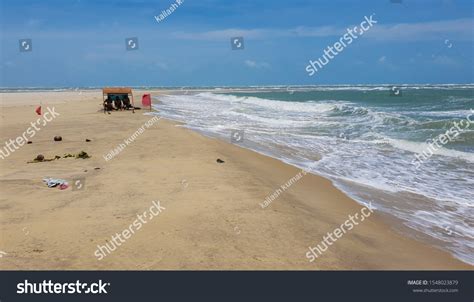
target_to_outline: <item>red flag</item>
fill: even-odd
[[[151,95],[149,94],[144,94],[142,97],[142,105],[145,106],[150,106],[151,108]]]
[[[35,110],[35,112],[38,114],[36,115],[41,115],[42,114],[41,111],[41,106],[38,106]]]

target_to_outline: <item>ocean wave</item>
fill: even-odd
[[[425,142],[418,142],[399,139],[386,138],[385,140],[375,141],[373,143],[388,143],[397,148],[403,150],[411,152],[416,154],[420,154],[424,152],[429,155],[432,152],[428,152],[429,144]],[[469,162],[474,163],[474,153],[464,152],[451,149],[445,147],[433,149],[432,147],[430,150],[433,150],[434,155],[447,157],[458,158],[465,160]]]
[[[262,98],[254,97],[240,97],[231,95],[208,93],[198,93],[196,97],[203,99],[210,100],[228,102],[231,104],[244,105],[251,105],[259,108],[263,108],[275,111],[292,112],[306,112],[323,113],[334,109],[338,103],[337,101],[327,101],[319,103],[309,101],[307,102],[296,102],[282,101]]]

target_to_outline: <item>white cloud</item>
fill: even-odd
[[[269,68],[270,66],[271,65],[265,62],[258,62],[250,60],[245,60],[244,62],[246,66],[250,67],[251,68]]]
[[[260,29],[226,29],[222,30],[219,30],[203,32],[192,33],[178,32],[173,33],[173,36],[177,38],[189,40],[216,40],[229,39],[233,37],[241,36],[247,38],[253,38],[257,39],[262,38],[266,36],[273,36],[274,34],[272,30]]]
[[[378,40],[405,41],[412,41],[446,39],[464,41],[472,41],[473,37],[474,19],[458,19],[452,20],[411,23],[383,24],[381,20],[368,31],[364,34],[364,38],[369,38]],[[249,39],[269,39],[279,37],[319,37],[340,36],[344,34],[348,28],[352,27],[359,24],[348,24],[347,27],[321,26],[317,27],[299,27],[287,29],[267,29],[263,28],[245,29],[238,29],[234,28],[201,32],[175,32],[172,34],[175,38],[193,40],[205,40],[216,41],[228,39],[234,36],[242,36]]]
[[[294,29],[287,30],[284,34],[285,35],[293,35],[303,37],[319,37],[334,36],[341,35],[345,30],[345,29],[333,27],[333,26],[308,27],[305,27],[301,26]]]
[[[384,68],[389,70],[392,71],[398,70],[398,69],[397,65],[394,64],[384,55],[377,59],[377,63]]]
[[[200,32],[187,33],[185,32],[174,32],[173,36],[180,39],[197,40],[207,40],[214,41],[228,39],[231,37],[241,36],[250,39],[268,39],[278,37],[320,37],[335,36],[343,34],[345,30],[344,28],[337,28],[332,26],[310,27],[299,26],[299,27],[288,29],[267,29],[263,28],[247,29],[235,29],[237,28]]]
[[[470,18],[424,22],[384,24],[382,20],[375,18],[378,22],[371,29],[364,33],[363,39],[373,39],[383,41],[417,41],[438,40],[442,43],[457,41],[474,41],[474,19]],[[219,41],[228,40],[232,37],[241,36],[246,39],[261,40],[290,37],[296,38],[301,37],[333,37],[337,38],[345,34],[347,29],[360,24],[347,24],[347,26],[337,26],[328,25],[313,27],[300,26],[291,28],[255,28],[251,29],[231,28],[207,31],[181,31],[171,32],[154,30],[150,31],[140,29],[142,36],[151,36],[159,34],[163,38],[205,41]],[[48,38],[61,39],[70,38],[74,39],[96,37],[99,28],[102,36],[114,36],[123,31],[132,31],[129,27],[121,29],[120,25],[114,26],[105,23],[99,25],[97,29],[92,30],[88,29],[67,30],[63,29],[43,30],[32,32],[36,38]],[[15,38],[23,32],[11,30],[1,34],[6,37]],[[32,19],[27,21],[27,24],[42,24],[42,20]]]
[[[43,20],[38,19],[34,19],[35,18],[31,19],[28,19],[25,24],[28,27],[34,27],[32,28],[40,26],[43,22]]]
[[[153,65],[156,65],[154,66],[160,69],[167,70],[169,69],[169,67],[167,63],[160,61],[161,62],[157,62]]]
[[[436,64],[448,66],[455,66],[457,65],[457,61],[452,58],[447,56],[442,55],[440,56],[433,56],[433,62]]]
[[[463,40],[472,41],[473,37],[474,19],[458,19],[456,20],[440,21],[413,23],[403,23],[388,25],[378,24],[373,27],[364,35],[368,38],[373,38],[379,40],[406,41],[433,40],[443,39],[443,41],[447,38],[454,40]]]

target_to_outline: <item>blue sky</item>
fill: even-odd
[[[151,86],[220,86],[288,84],[345,84],[420,83],[473,83],[473,43],[474,39],[473,2],[450,0],[402,0],[401,4],[388,0],[366,1],[303,1],[240,0],[236,1],[186,0],[170,15],[160,22],[154,18],[175,1],[113,0],[108,1],[76,0],[45,0],[41,1],[3,0],[1,12],[1,44],[0,87],[75,87],[112,85]],[[371,14],[378,23],[339,54],[311,78],[305,70],[309,60],[315,60],[322,56],[324,49],[338,41],[349,27],[357,25]],[[230,39],[236,36],[244,36],[245,50],[232,50]],[[139,43],[138,50],[126,51],[124,39],[137,36]],[[19,39],[32,39],[32,52],[19,52]]]

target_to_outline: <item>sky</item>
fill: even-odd
[[[0,87],[177,86],[318,85],[338,84],[473,83],[474,5],[473,0],[387,0],[364,1],[335,0],[331,1],[205,0],[185,0],[163,19],[158,15],[176,2],[171,0],[148,1],[142,0],[2,0],[0,16]],[[371,15],[377,23],[348,45],[312,76],[306,70],[310,60],[316,60],[323,56],[325,49],[341,39],[349,28],[357,26]],[[243,37],[243,48],[234,50],[230,40],[235,37]],[[20,39],[31,39],[30,51],[20,51]],[[131,50],[126,49],[127,38],[137,38],[138,46]]]

